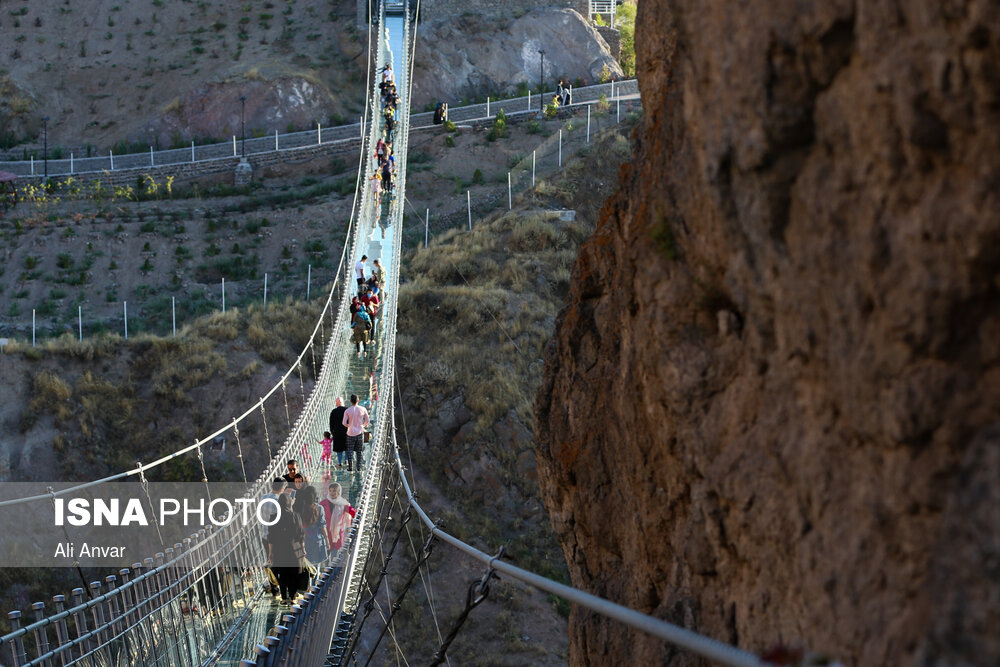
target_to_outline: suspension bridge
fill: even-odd
[[[741,667],[766,664],[755,655],[518,568],[502,559],[502,551],[489,555],[444,532],[418,504],[401,459],[394,424],[396,306],[406,178],[410,91],[416,28],[405,3],[380,3],[378,21],[369,31],[369,97],[354,208],[337,276],[306,347],[277,384],[241,415],[195,443],[113,476],[29,497],[0,501],[0,507],[54,502],[59,497],[118,481],[137,481],[146,488],[150,471],[185,457],[196,457],[206,483],[203,451],[220,435],[235,441],[247,498],[261,498],[292,457],[300,460],[307,478],[340,481],[358,511],[342,547],[314,576],[307,591],[291,607],[279,605],[271,594],[262,528],[257,522],[211,525],[89,585],[32,605],[30,617],[17,610],[9,613],[12,631],[0,638],[0,659],[15,665],[167,666],[184,665],[367,665],[385,636],[395,642],[394,616],[399,600],[418,578],[427,586],[428,558],[435,545],[447,545],[482,563],[484,575],[470,587],[465,608],[446,636],[434,618],[439,643],[432,665],[448,661],[447,651],[466,618],[489,593],[490,581],[501,576],[519,580],[718,662]],[[299,457],[302,444],[325,430],[336,397],[357,394],[372,416],[372,438],[365,447],[363,475],[324,468],[319,458]],[[367,357],[358,357],[350,340],[350,306],[354,265],[363,255],[380,260],[387,271],[382,315]],[[373,584],[374,553],[389,539],[388,515],[395,510],[401,519],[388,553],[400,542],[404,525],[413,520],[421,526],[425,540],[414,552],[414,567],[395,595],[397,605],[384,610],[376,598],[386,579],[385,566]],[[369,185],[367,176],[377,171],[373,147],[386,131],[378,81],[385,66],[391,64],[400,98],[393,140],[398,174],[393,191],[380,197]],[[272,447],[267,428],[268,411],[288,411],[287,386],[297,384],[304,395],[303,368],[312,366],[315,382],[283,445]],[[263,423],[263,440],[271,460],[256,478],[249,476],[243,458],[249,422]],[[375,643],[359,641],[368,624]]]

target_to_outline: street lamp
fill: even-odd
[[[544,113],[544,82],[543,84],[544,76],[544,58],[545,50],[539,50],[540,58],[540,80],[539,91],[540,109],[540,113]]]
[[[242,135],[241,144],[241,157],[245,159],[245,104],[247,97],[244,95],[240,97],[241,105],[241,131]]]
[[[47,122],[49,121],[49,117],[47,116],[42,118],[43,124],[43,149],[44,171],[44,177],[46,182],[48,181],[47,160]]]

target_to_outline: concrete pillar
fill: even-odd
[[[236,167],[235,171],[234,184],[238,187],[247,185],[252,181],[253,170],[247,158],[242,158]]]

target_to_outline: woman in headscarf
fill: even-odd
[[[327,558],[330,546],[326,529],[326,523],[325,512],[322,506],[318,503],[319,497],[318,491],[312,486],[307,486],[298,494],[301,498],[301,504],[296,497],[296,508],[304,529],[306,557],[311,564],[319,564],[324,562]]]
[[[331,558],[335,556],[337,551],[342,547],[346,535],[349,530],[356,511],[342,495],[342,486],[336,482],[329,484],[327,498],[320,503],[326,513],[327,538],[331,548]]]
[[[291,604],[292,600],[297,592],[301,574],[302,560],[305,556],[304,531],[298,516],[292,510],[292,498],[286,494],[280,494],[277,499],[280,509],[277,522],[268,528],[268,542],[269,560],[277,581],[283,604]]]

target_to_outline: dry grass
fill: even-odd
[[[543,182],[543,207],[577,209],[577,219],[569,223],[548,212],[518,210],[498,212],[478,224],[471,232],[455,229],[439,235],[427,249],[420,247],[406,254],[402,270],[409,280],[397,290],[399,311],[397,357],[411,440],[425,436],[428,448],[420,452],[421,465],[462,512],[463,518],[448,525],[460,532],[468,527],[467,537],[493,545],[505,542],[519,564],[555,577],[566,576],[560,555],[549,527],[520,519],[519,512],[494,512],[490,486],[519,500],[538,499],[537,483],[523,474],[524,454],[530,454],[534,444],[511,441],[510,434],[521,426],[532,432],[534,399],[541,382],[543,350],[551,336],[555,318],[565,298],[579,246],[596,226],[597,212],[615,184],[606,167],[628,159],[629,141],[612,133],[597,139],[586,156],[567,167],[553,182]],[[451,403],[456,396],[472,415],[471,422],[461,426],[460,436],[434,439],[428,425],[436,419],[442,403]],[[478,460],[471,474],[480,478],[464,480],[448,472],[471,457]],[[511,641],[512,651],[526,650]]]
[[[58,433],[52,442],[59,472],[66,479],[90,478],[133,467],[136,460],[148,460],[215,429],[255,395],[261,378],[286,369],[307,342],[320,309],[314,304],[278,301],[264,308],[254,307],[207,315],[184,327],[177,337],[137,336],[127,341],[114,334],[79,341],[68,335],[36,347],[11,345],[7,353],[27,359],[32,372],[30,401],[24,406],[20,419],[21,430],[28,431],[41,419],[50,417]],[[192,477],[195,462],[182,459],[158,473],[178,480]],[[222,461],[205,460],[211,479],[226,479],[233,464]],[[269,424],[275,441],[281,442],[285,424]],[[254,424],[246,424],[246,434],[252,433]]]

